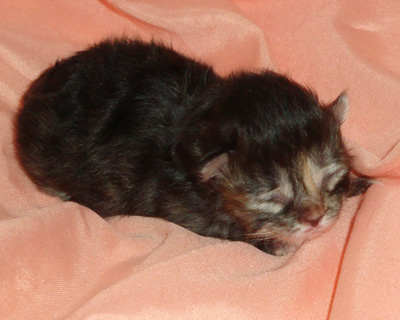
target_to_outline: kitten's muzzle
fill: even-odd
[[[310,203],[306,203],[297,211],[298,213],[298,219],[301,223],[310,225],[310,226],[314,227],[318,226],[318,225],[325,213],[324,209],[321,205],[317,204]]]

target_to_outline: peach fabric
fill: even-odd
[[[260,0],[146,0],[77,0],[2,0],[0,6],[0,319],[339,319],[400,319],[400,26],[400,2],[396,0],[375,1],[337,0],[264,1]],[[271,257],[246,244],[201,237],[173,224],[156,219],[139,217],[115,218],[105,221],[88,209],[73,203],[63,203],[38,191],[21,170],[15,158],[12,142],[12,120],[22,94],[31,80],[58,57],[64,57],[107,36],[123,35],[148,39],[155,37],[173,45],[177,50],[212,64],[222,75],[241,68],[256,69],[267,67],[288,74],[298,81],[314,88],[325,103],[333,100],[342,90],[347,89],[351,100],[350,114],[343,128],[346,142],[356,157],[356,166],[360,172],[376,177],[379,183],[371,187],[363,199],[359,197],[347,201],[337,224],[321,237],[307,243],[292,257]]]

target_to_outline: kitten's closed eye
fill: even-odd
[[[284,206],[290,201],[288,198],[283,195],[274,195],[267,201]]]

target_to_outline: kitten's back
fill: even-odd
[[[132,193],[145,196],[150,202],[156,191],[159,179],[164,175],[174,183],[176,177],[168,176],[168,172],[179,171],[179,164],[172,154],[194,106],[205,90],[218,79],[210,68],[185,57],[166,47],[152,43],[147,45],[139,41],[123,40],[113,40],[103,42],[70,58],[58,62],[43,73],[31,86],[22,99],[22,107],[16,118],[16,143],[18,155],[23,167],[34,182],[45,190],[58,194],[86,194],[77,201],[104,212],[117,203],[131,203]],[[135,190],[135,179],[142,189]],[[94,207],[95,202],[108,204]],[[131,208],[121,208],[127,211]]]

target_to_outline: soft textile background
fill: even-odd
[[[400,315],[400,182],[400,2],[396,0],[377,1],[301,0],[297,1],[239,0],[150,0],[146,1],[122,0],[34,0],[2,0],[0,7],[0,319],[399,319]],[[148,39],[154,37],[172,44],[177,50],[213,64],[222,75],[239,68],[255,69],[269,67],[288,74],[299,81],[314,88],[325,102],[331,101],[344,89],[348,90],[351,102],[350,115],[343,128],[347,143],[357,157],[356,165],[360,172],[376,177],[380,183],[370,188],[364,199],[354,198],[345,203],[341,218],[334,227],[320,238],[306,244],[292,257],[279,258],[267,255],[246,244],[203,238],[170,223],[142,217],[116,218],[106,222],[89,210],[74,203],[62,203],[37,191],[18,166],[12,147],[12,118],[18,107],[19,98],[31,80],[58,57],[64,57],[106,36],[123,34]]]

